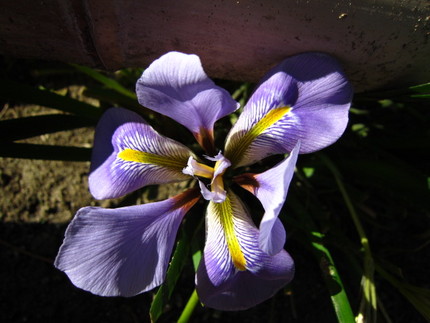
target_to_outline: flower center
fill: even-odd
[[[207,200],[212,201],[216,203],[222,203],[226,198],[226,192],[224,189],[224,185],[223,176],[228,167],[231,165],[230,161],[223,156],[220,151],[217,156],[213,157],[206,157],[208,160],[215,161],[214,167],[208,166],[202,163],[197,162],[193,157],[190,157],[188,161],[187,166],[183,169],[183,173],[189,175],[196,177],[206,178],[211,180],[210,184],[206,185],[203,181],[199,180],[199,184],[201,191],[202,196]]]

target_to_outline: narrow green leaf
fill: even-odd
[[[29,159],[53,160],[74,161],[89,161],[91,158],[91,148],[61,146],[18,143],[2,143],[0,150],[0,157],[20,158]]]
[[[202,255],[202,251],[200,250],[196,250],[198,251],[194,252],[192,256],[193,264],[195,271],[197,271],[198,267],[199,266]]]
[[[202,252],[200,243],[199,239],[193,238],[191,242],[191,246],[192,260],[195,273],[196,271],[197,273],[198,266],[199,266],[202,255]],[[196,226],[199,228],[200,227],[200,223]]]
[[[43,134],[52,133],[59,131],[68,130],[96,125],[94,121],[84,118],[76,116],[63,114],[51,114],[49,115],[43,115],[20,118],[4,120],[0,121],[0,141],[7,142],[38,136]]]
[[[95,70],[85,66],[75,65],[77,64],[70,64],[74,67],[81,72],[86,74],[99,82],[103,84],[107,87],[118,92],[125,96],[130,98],[136,100],[136,96],[135,93],[127,89],[115,80],[106,76],[99,72]]]
[[[415,94],[411,95],[411,98],[426,99],[430,98],[430,94]]]
[[[244,83],[232,94],[232,98],[235,100],[237,100],[241,97],[245,96],[247,100],[247,94],[249,90],[250,84],[251,83]]]
[[[417,85],[409,87],[409,89],[415,92],[421,93],[425,93],[430,94],[430,83],[425,83],[423,84]]]
[[[188,237],[184,233],[181,238],[178,242],[173,256],[169,267],[167,272],[165,281],[158,290],[152,303],[150,309],[150,317],[152,322],[156,322],[162,313],[165,306],[168,302],[170,298],[180,274],[186,262],[183,260],[187,258],[190,249]]]
[[[349,302],[348,298],[339,273],[329,250],[324,244],[324,240],[325,236],[318,229],[310,210],[306,208],[291,195],[289,197],[289,204],[295,211],[298,215],[299,222],[294,225],[295,227],[299,228],[305,232],[304,241],[305,245],[310,245],[313,253],[321,270],[324,281],[329,292],[334,311],[335,311],[339,323],[354,323],[355,321],[352,309]]]
[[[317,231],[310,231],[311,243],[314,249],[314,253],[318,260],[327,287],[329,291],[335,312],[339,323],[351,323],[355,322],[353,313],[340,276],[329,250],[324,246],[323,242],[324,235]]]
[[[426,288],[418,287],[405,282],[401,281],[394,276],[390,274],[380,266],[376,265],[376,269],[380,276],[387,280],[391,284],[414,306],[427,321],[430,321],[430,290]]]
[[[368,238],[367,237],[364,228],[361,223],[360,218],[348,193],[342,180],[342,176],[333,162],[324,154],[321,153],[318,155],[332,173],[334,177],[345,204],[349,212],[358,234],[359,235],[364,254],[362,285],[363,296],[360,308],[359,315],[363,317],[368,322],[376,322],[377,300],[376,290],[374,282],[374,263]]]
[[[86,88],[83,92],[85,96],[97,99],[101,101],[106,102],[114,106],[118,106],[126,108],[133,108],[133,110],[143,110],[143,107],[139,104],[137,100],[121,94],[111,89],[92,86]]]
[[[92,105],[64,96],[51,92],[52,91],[38,89],[28,85],[5,79],[0,79],[0,97],[7,100],[20,102],[30,104],[34,104],[52,108],[77,115],[94,120],[98,120],[102,113],[101,109]]]
[[[354,100],[363,102],[367,101],[369,102],[374,101],[378,99],[395,99],[395,101],[408,101],[408,98],[417,98],[419,99],[424,98],[428,98],[430,93],[430,83],[426,83],[404,88],[372,92],[356,94]],[[417,93],[423,94],[421,96],[415,94]]]
[[[204,222],[204,217],[201,217],[199,212],[196,213],[192,211],[187,214],[186,220],[183,223],[181,231],[181,236],[178,242],[169,267],[167,271],[165,282],[160,287],[151,305],[150,312],[151,321],[155,323],[163,312],[165,305],[169,304],[169,300],[173,291],[180,274],[182,272],[183,268],[187,262],[193,242],[193,248],[197,248],[196,239],[200,232]],[[195,211],[196,206],[194,206]]]

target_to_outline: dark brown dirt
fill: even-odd
[[[0,158],[0,184],[2,188],[0,201],[0,322],[149,322],[149,307],[154,293],[148,293],[131,298],[105,298],[93,295],[74,287],[65,274],[54,268],[53,262],[63,239],[64,233],[68,224],[78,209],[90,205],[94,206],[111,207],[144,203],[151,199],[159,200],[173,195],[180,189],[181,184],[161,186],[156,190],[152,189],[136,193],[121,199],[98,201],[94,200],[88,190],[88,181],[89,162],[76,162],[4,158]],[[22,140],[19,142],[38,144],[84,147],[91,147],[94,128],[82,128],[71,131],[65,131]],[[0,113],[1,119],[6,119],[53,113],[57,111],[37,106],[7,106]],[[190,290],[183,297],[190,295],[193,287],[193,278],[190,272],[189,283]],[[183,308],[185,299],[175,300],[179,308]]]
[[[0,295],[0,322],[76,322],[93,321],[132,322],[141,321],[138,317],[147,317],[148,310],[143,307],[150,302],[142,302],[141,313],[134,313],[126,299],[104,299],[79,290],[72,285],[63,273],[54,268],[53,261],[61,244],[66,226],[79,208],[89,205],[98,205],[106,207],[115,207],[119,201],[95,201],[90,195],[87,182],[89,166],[89,162],[75,162],[0,158],[0,183],[2,190],[0,197],[0,280],[1,284]],[[20,141],[37,144],[88,147],[92,146],[93,128],[85,128],[45,135]],[[6,119],[32,115],[55,113],[55,111],[36,106],[15,106],[3,109],[1,118]],[[142,295],[130,302],[136,302],[149,298],[149,295]]]

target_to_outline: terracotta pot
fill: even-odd
[[[199,54],[209,76],[239,80],[256,81],[272,66],[288,56],[304,51],[321,51],[333,54],[341,60],[357,91],[397,86],[430,81],[430,54],[430,1],[408,0],[353,0],[345,1],[319,0],[272,0],[246,1],[186,0],[182,1],[152,0],[103,0],[44,0],[40,1],[18,0],[12,1],[2,0],[0,16],[0,53],[17,57],[38,58],[78,63],[113,70],[125,67],[144,67],[165,52],[173,50]]]

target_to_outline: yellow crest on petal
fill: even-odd
[[[241,160],[249,147],[255,139],[270,127],[277,122],[287,114],[292,108],[288,106],[281,107],[272,109],[262,118],[247,132],[240,138],[227,147],[225,154],[226,158],[230,160],[233,165],[238,165]]]
[[[233,263],[236,269],[242,271],[246,270],[246,261],[234,228],[233,210],[231,200],[228,194],[225,200],[221,203],[217,203],[211,202],[208,207],[213,209],[209,212],[218,217],[217,221],[218,220],[222,227],[228,249]]]
[[[186,165],[186,160],[182,161],[175,158],[144,152],[127,148],[118,153],[117,157],[125,161],[149,164],[171,168],[182,170]]]

